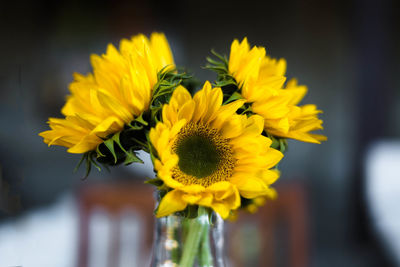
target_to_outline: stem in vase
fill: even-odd
[[[209,259],[211,256],[210,246],[209,245],[205,247],[203,245],[208,239],[209,219],[207,210],[203,207],[199,207],[198,212],[198,217],[194,219],[188,219],[187,230],[187,234],[182,251],[182,257],[179,266],[184,267],[192,267],[201,242],[201,254],[199,258],[200,262],[201,261],[205,260],[204,265],[202,261],[202,266],[212,266],[206,264],[211,261]],[[207,239],[204,237],[207,236]]]

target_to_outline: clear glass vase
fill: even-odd
[[[224,221],[220,216],[213,212],[210,213],[207,209],[200,207],[198,210],[198,217],[192,219],[174,215],[167,216],[156,220],[155,231],[155,237],[153,247],[153,253],[150,266],[155,267],[191,267],[195,266],[208,267],[212,266],[217,267],[225,267],[224,232]]]

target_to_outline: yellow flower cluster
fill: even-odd
[[[149,182],[158,186],[161,198],[156,215],[160,217],[186,210],[196,205],[212,209],[226,219],[245,202],[252,204],[246,208],[253,211],[268,198],[274,198],[277,194],[270,186],[279,178],[279,172],[276,167],[283,156],[282,152],[272,147],[274,138],[291,138],[307,142],[318,143],[326,138],[311,131],[322,129],[322,122],[317,116],[320,112],[315,105],[297,106],[306,93],[306,87],[297,85],[296,79],[285,83],[286,61],[268,58],[263,47],[250,47],[246,38],[240,44],[236,39],[232,44],[229,60],[222,69],[236,84],[236,92],[225,92],[223,87],[213,87],[208,81],[194,96],[183,86],[192,84],[191,77],[176,70],[172,54],[164,34],[153,33],[149,39],[143,35],[137,35],[128,40],[122,40],[118,51],[111,43],[103,56],[91,55],[93,73],[86,75],[75,74],[69,89],[71,93],[61,111],[65,118],[49,118],[50,130],[40,133],[48,145],[58,145],[67,147],[69,153],[84,153],[92,164],[94,154],[97,161],[113,165],[122,162],[121,157],[129,158],[125,163],[136,162],[135,151],[142,149],[150,152],[157,177]],[[107,162],[100,145],[113,155],[114,160]],[[240,93],[240,97],[233,97],[235,93]],[[247,114],[248,106],[251,112]]]

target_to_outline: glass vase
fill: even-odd
[[[155,267],[191,267],[195,266],[208,267],[212,266],[217,267],[225,267],[224,234],[224,221],[218,214],[211,212],[205,208],[199,206],[197,218],[188,218],[176,215],[172,215],[156,219],[155,230],[155,235],[153,247],[153,253],[150,266]]]

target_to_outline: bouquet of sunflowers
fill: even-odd
[[[110,166],[142,162],[137,153],[142,150],[150,154],[156,176],[146,182],[156,186],[158,206],[154,212],[157,218],[175,216],[184,220],[183,246],[172,245],[169,263],[176,266],[192,266],[195,262],[202,266],[219,265],[211,259],[207,245],[207,223],[212,224],[215,216],[225,219],[235,216],[237,210],[241,208],[253,210],[267,199],[276,197],[276,192],[271,186],[280,176],[277,166],[287,148],[287,138],[313,143],[319,143],[327,138],[312,131],[322,129],[322,121],[317,117],[320,112],[315,105],[298,105],[307,92],[306,86],[297,84],[295,79],[285,81],[286,60],[270,58],[263,47],[250,47],[246,38],[241,41],[233,40],[228,58],[213,51],[214,58],[208,58],[206,68],[218,74],[213,84],[207,81],[201,86],[193,76],[176,67],[168,42],[163,34],[154,33],[149,37],[139,35],[121,41],[118,49],[110,43],[104,55],[91,55],[92,72],[87,75],[74,74],[74,80],[69,86],[70,93],[61,111],[65,118],[50,118],[48,122],[51,129],[40,134],[48,145],[57,145],[67,147],[69,153],[83,154],[81,162],[85,162],[88,175],[92,167]]]

